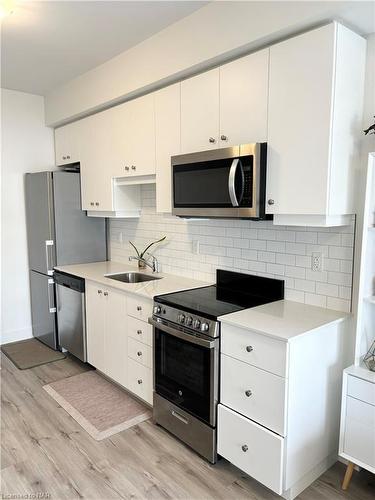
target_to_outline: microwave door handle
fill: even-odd
[[[233,207],[238,207],[239,205],[235,189],[235,181],[238,165],[239,167],[240,161],[238,158],[234,158],[232,162],[230,169],[228,181],[228,186],[230,199]]]

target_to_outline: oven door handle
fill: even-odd
[[[230,199],[233,207],[239,207],[239,204],[242,199],[243,195],[243,186],[244,182],[243,177],[243,169],[242,164],[239,158],[235,158],[232,162],[229,173],[228,182],[228,187]],[[241,168],[242,178],[242,191],[240,197],[240,201],[238,200],[235,185],[236,176],[238,168]]]
[[[182,331],[166,325],[162,322],[156,321],[151,316],[148,320],[149,324],[162,331],[176,337],[194,344],[211,349],[217,347],[218,344],[217,339],[213,340],[207,340]]]

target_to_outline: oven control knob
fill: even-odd
[[[193,322],[193,326],[195,329],[199,329],[201,324],[200,320],[196,319]]]
[[[153,313],[156,314],[160,314],[161,312],[161,307],[156,305],[155,305],[153,309]]]
[[[201,331],[203,332],[207,332],[209,329],[209,324],[207,322],[203,322],[200,327]]]
[[[188,316],[185,321],[185,323],[187,326],[191,326],[193,322],[193,320],[191,316]]]
[[[177,316],[179,317],[177,318],[179,323],[183,324],[185,321],[185,315],[181,313]]]

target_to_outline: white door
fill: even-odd
[[[223,147],[256,142],[267,142],[267,117],[269,49],[265,49],[222,66],[220,72],[220,146]]]
[[[105,373],[110,377],[121,385],[126,386],[127,364],[127,355],[126,298],[124,293],[111,289],[106,289],[103,295],[106,305],[105,338],[105,364],[106,368]]]
[[[55,162],[57,166],[78,162],[80,161],[80,129],[81,121],[77,121],[59,128],[55,129]]]
[[[86,316],[87,338],[87,354],[88,362],[99,370],[105,373],[106,369],[106,365],[104,352],[105,326],[105,317],[106,303],[102,286],[90,282],[86,282]]]
[[[84,210],[97,211],[113,211],[112,192],[112,173],[111,166],[113,163],[111,159],[112,151],[112,145],[110,129],[110,116],[105,112],[94,115],[82,120],[81,165],[81,175],[82,207]]]
[[[171,156],[181,153],[180,115],[180,92],[181,84],[178,83],[161,90],[155,93],[155,118],[156,140],[156,208],[157,212],[165,212],[170,213],[172,209],[171,167]]]
[[[193,152],[218,148],[219,130],[219,69],[217,68],[181,82],[181,149],[183,153]]]
[[[268,119],[268,156],[267,179],[267,200],[273,200],[273,204],[267,206],[267,212],[277,214],[327,214],[330,143],[330,134],[334,60],[334,23],[321,28],[287,40],[270,48],[270,73]]]

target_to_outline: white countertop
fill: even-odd
[[[375,372],[370,371],[368,368],[362,365],[360,366],[352,365],[344,370],[345,373],[352,376],[371,382],[371,383],[375,384]]]
[[[125,292],[134,293],[141,296],[152,299],[154,296],[183,290],[205,286],[212,284],[184,277],[162,273],[154,274],[148,268],[145,270],[138,270],[137,264],[125,264],[111,261],[102,262],[56,266],[55,270],[60,271],[102,284],[108,287],[119,289]],[[161,277],[161,279],[137,283],[125,283],[108,278],[108,274],[122,273],[124,272],[142,272],[140,273]]]
[[[287,342],[295,337],[328,324],[342,321],[349,316],[347,313],[332,310],[291,301],[285,300],[282,300],[221,316],[219,319],[223,323],[247,329]]]

